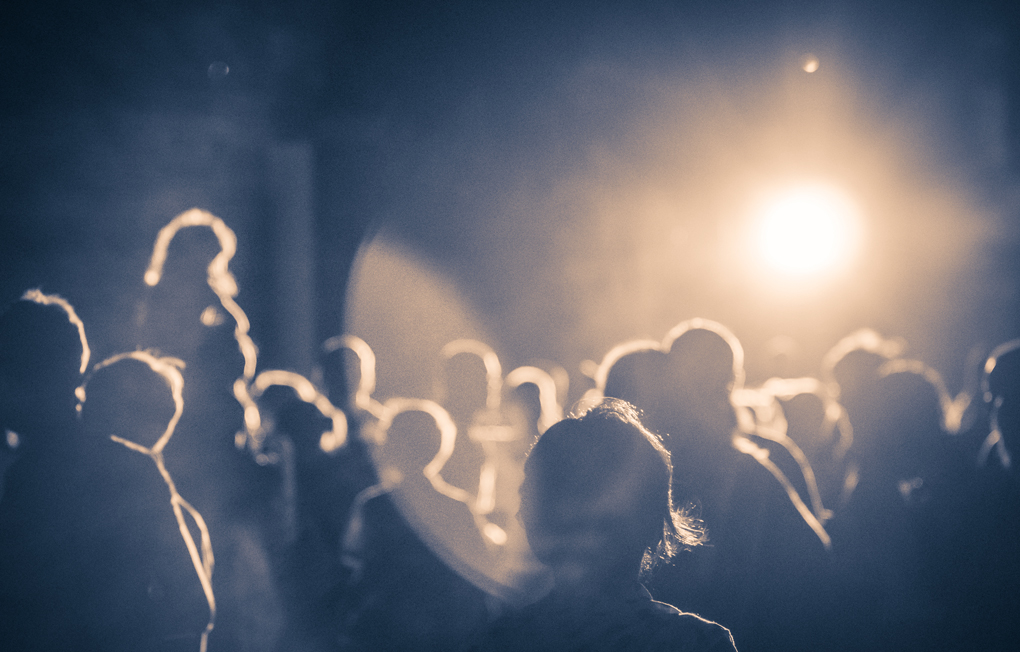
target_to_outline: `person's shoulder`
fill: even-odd
[[[648,649],[661,650],[679,650],[685,652],[736,652],[735,644],[731,633],[727,628],[715,622],[692,613],[683,612],[671,605],[652,600],[651,607],[657,615],[667,626],[662,628],[656,642]]]

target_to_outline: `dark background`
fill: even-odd
[[[813,356],[857,326],[874,326],[916,344],[913,353],[940,368],[954,391],[960,389],[968,354],[1017,336],[1017,180],[1020,142],[1018,12],[1010,3],[898,2],[758,3],[477,3],[359,2],[337,3],[5,3],[0,13],[0,180],[0,299],[7,304],[31,286],[64,295],[79,309],[99,359],[120,350],[148,346],[139,307],[151,298],[140,281],[158,229],[178,213],[196,205],[222,217],[239,235],[239,252],[232,264],[264,366],[310,370],[317,343],[344,330],[345,291],[357,247],[379,224],[387,224],[407,243],[453,278],[499,341],[492,343],[506,359],[555,358],[571,371],[626,336],[661,336],[670,323],[699,314],[731,324],[749,349],[748,364],[774,334],[815,336],[806,346]],[[814,52],[850,83],[859,116],[887,139],[902,138],[913,161],[926,165],[911,193],[950,188],[969,212],[950,226],[962,233],[983,233],[963,257],[946,263],[946,278],[931,278],[938,259],[912,271],[908,259],[885,269],[889,291],[878,308],[853,298],[813,332],[767,317],[775,307],[751,304],[704,310],[681,299],[642,322],[606,316],[607,326],[585,342],[584,312],[565,305],[587,301],[560,288],[536,305],[509,292],[508,268],[541,260],[543,273],[556,273],[559,253],[543,237],[557,228],[556,215],[513,221],[499,211],[515,192],[547,197],[568,171],[591,164],[592,151],[627,149],[626,126],[646,109],[647,89],[674,77],[741,92],[725,98],[736,117],[754,125],[767,85],[778,83],[803,52]],[[201,269],[215,250],[208,237],[192,234],[176,249],[186,264]],[[920,217],[891,235],[904,239],[950,227]]]

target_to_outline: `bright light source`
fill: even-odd
[[[819,59],[813,54],[806,54],[802,61],[802,69],[808,73],[812,73],[818,70],[820,65]]]
[[[756,228],[756,245],[765,263],[777,271],[791,275],[815,274],[835,270],[848,262],[856,247],[859,219],[857,210],[847,197],[837,190],[827,186],[813,185],[794,188],[772,197],[764,203],[759,213]]]

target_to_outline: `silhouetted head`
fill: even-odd
[[[539,422],[542,415],[540,390],[533,382],[524,382],[506,391],[501,404],[501,409],[510,423],[514,425],[520,435],[517,441],[524,445],[530,446],[537,438],[539,434]]]
[[[82,418],[86,436],[108,439],[111,435],[130,441],[146,448],[152,448],[165,433],[174,417],[176,406],[171,387],[163,376],[156,372],[145,362],[132,358],[123,358],[109,365],[98,368],[90,377],[85,385],[86,399],[82,406]]]
[[[488,395],[488,375],[483,359],[474,353],[462,352],[454,355],[444,362],[442,382],[445,390],[441,403],[458,424],[469,424],[476,413],[486,408]]]
[[[995,420],[1007,449],[1015,461],[1020,455],[1020,340],[1013,340],[996,348],[989,357],[986,363],[983,381],[984,398],[991,406]]]
[[[355,393],[357,389],[360,373],[357,356],[347,347],[338,347],[324,352],[320,361],[323,384],[330,401],[335,405],[349,411],[355,403]]]
[[[720,325],[705,321],[706,326],[695,326],[683,331],[670,343],[667,358],[669,379],[668,384],[668,405],[671,413],[668,430],[674,438],[701,446],[718,447],[727,445],[730,435],[737,424],[737,417],[731,401],[732,390],[743,383],[742,348],[734,336]]]
[[[418,481],[423,480],[423,470],[429,467],[438,473],[453,451],[456,441],[456,427],[447,413],[438,405],[429,401],[410,399],[392,399],[388,403],[387,413],[379,424],[380,434],[383,438],[377,454],[379,464],[397,471],[403,478]]]
[[[868,402],[872,397],[871,389],[878,378],[878,371],[880,367],[891,360],[898,358],[902,352],[904,344],[899,340],[886,338],[873,329],[862,328],[844,337],[825,354],[822,363],[822,379],[828,384],[831,395],[835,396],[846,410],[852,424],[868,410]]]
[[[642,349],[622,355],[610,368],[606,377],[604,396],[620,399],[633,405],[643,412],[646,425],[656,432],[664,432],[663,414],[666,379],[666,353],[657,349]]]
[[[833,378],[839,388],[839,399],[844,405],[853,404],[877,381],[879,368],[890,359],[878,353],[862,349],[856,349],[846,353],[834,366],[832,370]]]
[[[698,543],[701,531],[674,508],[672,502],[670,460],[658,437],[642,426],[632,405],[608,398],[581,416],[568,418],[553,425],[539,439],[526,461],[519,514],[535,556],[553,571],[558,591],[588,594],[610,591],[638,578],[640,572],[656,554],[668,556],[682,543]]]
[[[834,444],[832,428],[826,428],[826,406],[824,400],[817,394],[810,392],[802,392],[780,402],[787,424],[787,435],[802,449],[809,459],[814,459]]]
[[[855,431],[853,450],[863,469],[868,467],[883,475],[899,478],[926,476],[940,465],[944,451],[943,409],[938,389],[919,369],[905,368],[894,361],[881,368],[874,386],[874,400],[871,404],[867,417]]]
[[[301,400],[296,394],[294,389],[288,386],[276,385],[267,388],[259,397],[258,403],[263,419],[263,427],[270,431],[272,436],[287,436],[300,454],[321,455],[320,440],[323,433],[330,430],[332,423],[312,403]]]
[[[735,368],[735,353],[730,343],[718,332],[704,328],[693,328],[684,332],[671,344],[668,355],[673,372],[682,384],[692,384],[696,383],[710,392],[728,395],[737,379]]]
[[[63,427],[74,418],[75,390],[82,378],[83,347],[79,329],[71,320],[69,312],[62,305],[41,303],[23,298],[11,306],[0,316],[0,426],[14,430],[30,439],[37,434],[50,434],[53,428]]]

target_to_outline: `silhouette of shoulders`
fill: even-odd
[[[500,618],[481,636],[472,643],[468,650],[514,651],[518,650],[672,652],[733,652],[735,648],[732,637],[725,627],[690,613],[685,613],[668,604],[653,600],[638,584],[633,594],[626,597],[591,600],[570,599],[553,593],[541,600]]]

